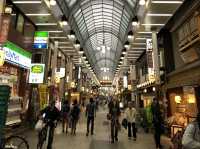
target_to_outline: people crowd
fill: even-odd
[[[60,119],[62,122],[62,127],[63,133],[68,133],[68,129],[71,128],[71,135],[76,135],[77,125],[79,121],[81,113],[85,112],[86,126],[86,136],[94,135],[95,127],[96,112],[97,112],[100,101],[95,98],[89,98],[87,105],[84,99],[84,104],[80,102],[79,104],[77,100],[73,100],[71,104],[68,100],[64,101],[60,112],[55,106],[55,102],[53,102],[47,107],[39,113],[43,117],[44,121],[48,123],[50,127],[50,135],[48,141],[48,149],[52,149],[52,145],[53,141],[55,127],[57,126],[56,124]],[[127,130],[128,139],[136,141],[137,139],[137,130],[138,132],[137,124],[139,123],[137,117],[139,112],[136,109],[134,101],[128,101],[126,107],[122,108],[118,99],[116,96],[110,98],[101,104],[103,106],[107,105],[108,109],[107,120],[110,124],[110,138],[111,143],[118,142],[119,138],[118,135],[120,130],[122,126]],[[163,147],[161,143],[161,136],[164,132],[165,128],[164,127],[164,119],[162,111],[161,106],[157,98],[153,98],[152,104],[150,105],[150,109],[152,116],[152,120],[155,144],[156,149],[162,149]],[[188,126],[183,136],[182,145],[187,149],[200,149],[200,118],[200,113],[199,113],[196,120]],[[39,131],[38,135],[40,136],[41,134]]]

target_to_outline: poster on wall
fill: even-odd
[[[36,64],[31,64],[30,72],[29,77],[29,83],[35,84],[39,84],[43,83],[44,77],[45,68],[45,64],[44,64],[34,63]]]

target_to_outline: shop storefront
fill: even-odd
[[[5,55],[5,60],[4,64],[0,67],[0,84],[5,84],[10,86],[11,88],[11,93],[8,108],[7,122],[6,125],[12,125],[16,124],[21,123],[23,114],[27,111],[29,102],[28,99],[28,93],[26,93],[28,69],[30,68],[31,60],[31,53],[28,52],[11,42],[7,41],[3,46],[2,51],[4,51]]]

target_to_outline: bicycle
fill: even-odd
[[[47,148],[50,137],[51,129],[50,125],[52,125],[52,123],[49,119],[45,124],[45,125],[39,133],[38,136],[38,140],[37,149],[42,149],[44,144],[44,142],[46,142],[45,147],[46,148]],[[54,127],[56,127],[56,122],[53,122]]]
[[[12,136],[8,136],[10,137],[6,138],[3,146],[4,148],[2,149],[29,149],[29,145],[26,139],[22,137],[18,136],[14,136],[14,135]]]

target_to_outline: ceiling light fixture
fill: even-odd
[[[144,0],[140,0],[139,2],[139,6],[140,4],[141,6],[145,5],[146,1]]]
[[[125,55],[127,54],[127,51],[125,47],[122,51],[122,54]]]
[[[75,32],[72,30],[71,30],[69,35],[68,36],[69,39],[73,40],[77,37],[75,37]]]
[[[61,25],[65,26],[68,25],[68,20],[66,16],[64,14],[61,19]]]
[[[84,52],[83,48],[80,48],[79,53],[79,54],[83,54]]]
[[[130,46],[128,41],[126,41],[124,46],[125,48],[129,48],[129,46]]]
[[[49,0],[49,3],[51,6],[55,6],[57,4],[56,1],[57,0]]]
[[[138,17],[136,15],[132,20],[132,24],[133,26],[137,26],[139,23]]]

